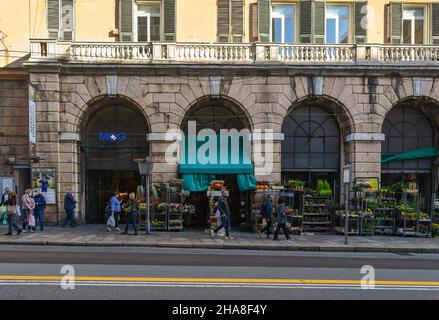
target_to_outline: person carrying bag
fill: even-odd
[[[15,193],[11,193],[10,197],[5,203],[7,209],[6,212],[8,224],[8,233],[5,235],[9,236],[12,235],[12,229],[13,227],[16,231],[18,236],[22,231],[16,224],[15,221],[15,217],[17,214],[17,212],[20,212],[19,206],[17,206],[16,195]]]

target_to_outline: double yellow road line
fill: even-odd
[[[123,284],[127,283],[150,284],[163,284],[167,283],[184,284],[213,284],[256,285],[307,285],[340,286],[346,285],[349,286],[360,286],[365,283],[360,280],[343,280],[313,279],[262,279],[240,278],[200,278],[178,277],[107,277],[85,276],[75,276],[67,279],[85,283],[118,283]],[[4,282],[8,283],[12,281],[27,282],[53,282],[66,280],[66,277],[60,276],[41,276],[19,275],[0,275],[0,282]],[[427,287],[439,289],[439,282],[421,281],[399,281],[377,280],[372,283],[376,286],[411,287]]]

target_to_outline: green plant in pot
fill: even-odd
[[[439,224],[432,224],[432,237],[434,237],[434,238],[438,236],[439,234]]]

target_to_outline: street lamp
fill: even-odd
[[[141,175],[145,176],[146,184],[146,202],[147,215],[145,223],[146,234],[150,234],[150,175],[152,171],[153,164],[148,156],[144,159],[142,159],[135,161],[138,163],[140,175]]]

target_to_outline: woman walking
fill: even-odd
[[[35,209],[35,202],[33,198],[32,197],[32,189],[26,189],[24,194],[22,198],[22,217],[23,221],[22,225],[22,229],[25,233],[27,226],[28,228],[29,220],[29,216],[33,214],[33,210]],[[30,226],[29,229],[30,231]]]
[[[9,197],[4,203],[7,207],[7,213],[6,211],[7,216],[8,226],[8,233],[5,235],[9,236],[12,235],[12,229],[13,227],[16,231],[18,236],[22,231],[15,223],[15,217],[18,209],[20,208],[17,206],[16,195],[13,191]]]
[[[137,209],[137,203],[135,197],[135,193],[131,193],[129,196],[129,199],[127,203],[124,207],[124,209],[128,214],[127,223],[126,221],[125,231],[121,234],[128,234],[129,223],[130,225],[131,223],[134,229],[134,235],[137,235],[137,225],[136,227],[137,214],[138,210]]]
[[[285,201],[282,197],[278,199],[278,204],[276,212],[277,212],[277,227],[274,235],[273,240],[278,240],[278,237],[280,229],[282,228],[286,238],[288,241],[290,238],[286,225],[287,223],[287,218],[285,210],[285,204],[284,206]]]

